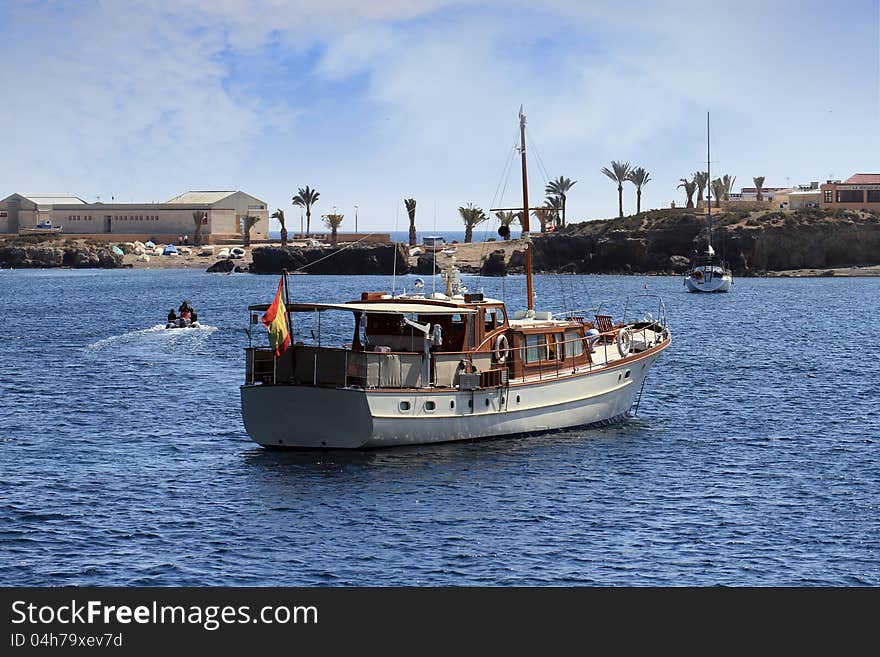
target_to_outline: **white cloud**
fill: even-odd
[[[9,10],[0,80],[9,93],[0,108],[7,134],[2,178],[11,189],[48,189],[156,201],[188,188],[235,186],[264,197],[272,206],[287,207],[297,185],[316,185],[327,203],[350,209],[358,202],[363,225],[387,228],[402,197],[415,195],[425,210],[437,202],[440,225],[456,226],[455,207],[468,201],[489,204],[516,132],[516,111],[522,102],[529,116],[529,129],[549,176],[566,175],[579,181],[568,206],[574,217],[610,216],[616,212],[616,193],[598,170],[613,158],[642,163],[655,177],[642,198],[646,206],[668,205],[680,177],[702,166],[705,110],[712,108],[716,169],[732,172],[744,184],[760,172],[772,184],[792,183],[876,165],[877,139],[877,36],[870,23],[846,23],[847,31],[799,3],[718,5],[707,9],[704,3],[652,3],[641,6],[566,2],[477,3],[405,0],[382,2],[185,1],[77,4],[53,11],[31,4]],[[542,197],[537,152],[530,158],[533,203]],[[506,202],[518,197],[518,169],[513,169]],[[39,33],[42,48],[20,35]],[[862,74],[852,74],[852,61],[858,61]]]

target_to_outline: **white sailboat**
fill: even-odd
[[[709,181],[707,199],[707,244],[705,252],[695,254],[692,258],[689,270],[685,274],[684,283],[689,292],[729,292],[733,281],[732,273],[723,259],[718,258],[712,245],[711,196],[712,192],[710,160],[709,129],[709,116],[707,112],[707,174]]]
[[[640,400],[645,378],[660,354],[672,343],[662,299],[648,294],[658,316],[646,313],[632,321],[614,321],[610,315],[597,314],[591,317],[534,310],[526,162],[525,116],[520,112],[523,203],[523,232],[526,266],[527,308],[509,315],[503,301],[465,292],[451,264],[445,273],[446,293],[393,295],[382,292],[364,292],[359,300],[342,303],[308,302],[286,303],[287,319],[304,311],[319,317],[314,343],[295,342],[278,356],[274,347],[249,346],[247,350],[245,383],[240,390],[244,425],[252,440],[266,447],[329,448],[365,448],[442,442],[548,431],[613,422],[626,416]],[[323,345],[319,318],[328,312],[346,315],[352,320],[351,343],[335,346]],[[251,305],[250,320],[254,325],[269,305]]]

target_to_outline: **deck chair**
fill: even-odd
[[[616,338],[616,334],[615,327],[612,323],[612,317],[607,315],[595,315],[596,321],[596,329],[603,334],[599,342],[613,342]]]

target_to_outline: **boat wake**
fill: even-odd
[[[165,324],[158,324],[149,328],[132,331],[99,340],[87,346],[88,350],[102,350],[112,346],[117,347],[122,343],[132,343],[140,341],[146,338],[165,340],[178,340],[182,338],[195,338],[199,340],[220,329],[216,326],[202,325],[197,327],[177,328],[168,329]]]

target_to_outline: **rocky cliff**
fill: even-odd
[[[289,273],[298,272],[306,274],[390,275],[395,271],[395,257],[397,274],[409,273],[408,252],[402,245],[380,245],[366,244],[348,248],[334,247],[291,247],[269,246],[255,248],[252,253],[253,262],[249,271],[260,274],[278,274],[286,269]]]
[[[32,237],[15,237],[0,242],[0,267],[9,268],[50,268],[59,267],[82,268],[116,268],[122,266],[122,256],[112,252],[111,247],[105,244],[93,244],[80,240],[48,240]]]
[[[768,271],[874,265],[880,263],[880,212],[810,210],[793,211],[725,212],[713,216],[713,246],[729,263],[736,275],[759,275]],[[533,241],[534,271],[594,273],[680,273],[687,268],[690,255],[696,250],[705,248],[705,216],[686,210],[657,210],[619,219],[571,224],[564,231],[537,236]]]

